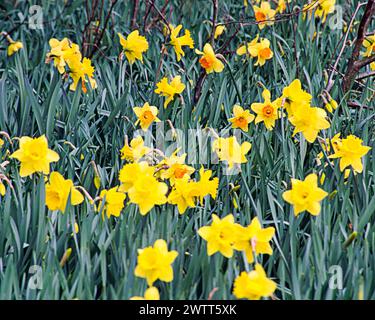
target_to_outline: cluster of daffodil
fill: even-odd
[[[116,194],[120,194],[127,193],[130,202],[139,206],[139,210],[142,215],[146,214],[156,205],[161,205],[167,203],[177,206],[179,213],[182,214],[189,208],[195,208],[198,202],[203,203],[205,197],[208,195],[215,199],[218,187],[218,177],[212,178],[212,170],[206,170],[202,167],[199,171],[199,180],[191,179],[196,169],[185,164],[186,154],[177,155],[177,151],[168,157],[163,155],[161,151],[158,151],[158,156],[155,156],[157,149],[151,149],[145,146],[142,137],[138,136],[131,141],[130,144],[126,143],[121,151],[122,159],[127,162],[120,171],[119,176],[120,185],[117,189]],[[112,215],[119,215],[119,210],[114,210],[110,211],[107,207],[106,211],[108,216]],[[107,198],[107,202],[111,200]]]
[[[294,126],[293,137],[298,133],[302,133],[305,138],[308,142],[313,143],[316,139],[320,130],[326,129],[330,127],[330,123],[326,120],[327,115],[325,110],[321,108],[311,106],[312,95],[302,89],[300,80],[296,79],[288,86],[284,88],[282,96],[274,100],[271,99],[271,94],[268,89],[264,89],[262,95],[264,102],[251,103],[251,109],[256,115],[251,114],[248,110],[244,110],[240,105],[235,105],[233,108],[234,117],[229,119],[233,128],[239,128],[244,131],[248,131],[248,125],[254,120],[256,124],[263,122],[268,131],[273,129],[277,120],[285,116],[284,109],[287,113],[289,122]],[[330,106],[335,103],[332,98]],[[336,103],[334,108],[338,108]],[[308,119],[305,114],[309,115]]]
[[[38,138],[24,137],[19,138],[19,149],[9,156],[21,162],[19,173],[22,178],[38,173],[48,176],[45,183],[46,205],[49,210],[65,211],[69,200],[72,206],[81,204],[86,196],[104,218],[119,217],[126,205],[136,205],[141,215],[147,215],[154,206],[169,205],[175,206],[180,214],[184,214],[186,210],[204,204],[205,199],[217,196],[219,181],[211,171],[201,167],[199,172],[185,163],[186,154],[178,155],[178,150],[167,157],[160,150],[148,148],[140,135],[125,143],[120,155],[124,163],[118,174],[119,185],[101,191],[94,200],[83,187],[75,186],[73,181],[54,171],[50,173],[50,164],[59,161],[59,155],[48,147],[47,139],[44,135]],[[263,123],[267,130],[273,130],[277,122],[286,117],[294,128],[293,137],[300,133],[311,144],[318,139],[324,151],[317,156],[320,162],[331,159],[339,159],[339,167],[346,177],[350,174],[350,166],[355,174],[363,171],[362,159],[370,149],[361,139],[353,135],[341,138],[339,132],[331,140],[318,137],[319,132],[330,127],[326,111],[322,108],[312,106],[312,95],[303,89],[300,80],[296,79],[283,89],[280,97],[272,100],[270,91],[265,88],[262,93],[263,101],[252,103],[249,110],[239,105],[233,106],[233,117],[229,119],[233,127],[248,132],[250,123]],[[266,274],[256,257],[261,254],[271,255],[273,251],[270,242],[275,233],[274,227],[263,228],[258,218],[254,218],[249,225],[245,227],[235,222],[234,216],[230,213],[221,219],[213,213],[211,225],[201,227],[197,232],[207,243],[207,252],[209,256],[219,252],[226,258],[232,258],[235,251],[244,252],[247,264],[254,264],[252,271],[243,271],[234,281],[233,293],[237,298],[258,299],[272,296],[277,286]],[[177,251],[168,251],[166,240],[158,239],[153,245],[138,250],[137,265],[134,272],[136,276],[146,279],[148,287],[143,297],[133,297],[133,299],[159,299],[159,291],[154,285],[155,281],[171,282],[173,278],[172,264],[178,255]],[[93,89],[97,87],[91,59],[83,58],[78,45],[65,38],[60,41],[54,38],[48,42],[51,48],[47,55],[47,62],[53,61],[60,74],[73,79],[69,89],[75,90],[80,82],[83,91],[87,93],[87,83]],[[321,212],[321,201],[329,194],[318,186],[325,179],[322,171],[320,181],[315,173],[308,174],[304,180],[291,179],[291,188],[282,194],[283,199],[292,205],[295,216],[305,211],[315,216]],[[212,146],[220,161],[224,161],[230,168],[247,162],[246,156],[252,148],[251,142],[246,141],[240,144],[235,136],[216,138]],[[137,60],[141,62],[149,47],[147,39],[135,30],[126,36],[118,34],[122,50],[120,57],[124,55],[130,64],[134,64]],[[194,49],[194,42],[189,31],[181,26],[166,25],[164,31],[167,46],[172,46],[178,62],[184,57],[186,48]],[[260,67],[273,57],[270,41],[257,35],[254,39],[238,48],[236,52],[239,56],[248,56],[256,59],[255,64]],[[254,15],[260,30],[275,23],[277,13],[283,13],[290,4],[291,0],[279,0],[274,10],[269,1],[253,1]],[[223,72],[226,62],[225,58],[215,51],[210,43],[206,43],[201,50],[195,49],[199,63],[207,74]],[[186,87],[177,74],[173,78],[163,77],[156,85],[155,92],[165,99],[164,109],[178,96],[182,94]],[[158,108],[146,102],[141,106],[134,106],[133,111],[142,130],[147,131],[152,123],[160,121]],[[335,0],[318,0],[304,6],[303,10],[325,21],[328,15],[334,11]],[[375,51],[375,36],[369,36],[363,43],[366,50],[362,55],[369,58]],[[327,112],[333,112],[339,105],[326,91],[322,96]],[[9,39],[8,56],[23,48],[22,43]],[[219,23],[214,30],[214,40],[225,32],[225,25]],[[0,170],[0,196],[7,192],[3,181],[9,181]]]
[[[234,222],[234,216],[230,214],[221,219],[213,213],[212,218],[213,220],[211,225],[202,227],[198,230],[198,234],[207,242],[207,254],[210,256],[219,251],[225,258],[231,258],[236,250],[244,252],[248,263],[254,263],[258,254],[266,254],[271,255],[273,251],[270,242],[275,233],[274,227],[262,228],[258,218],[254,218],[248,226],[244,227]],[[239,299],[245,298],[254,300],[258,300],[262,297],[270,297],[276,289],[276,283],[267,277],[263,267],[258,263],[256,263],[253,271],[249,272],[243,272],[235,279],[233,293]]]
[[[51,48],[46,57],[46,63],[53,61],[60,74],[69,75],[73,81],[70,86],[70,90],[75,91],[79,82],[80,84],[81,82],[82,90],[85,94],[87,91],[86,83],[89,83],[91,88],[94,89],[98,86],[94,77],[94,68],[91,63],[91,60],[85,57],[83,59],[78,45],[65,38],[60,41],[54,38],[49,41],[50,48]]]

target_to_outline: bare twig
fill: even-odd
[[[134,4],[132,17],[131,24],[131,28],[133,31],[136,27],[137,21],[136,23],[137,17],[139,6],[139,0],[134,0]]]
[[[360,53],[363,43],[365,39],[367,30],[374,13],[375,9],[375,0],[368,0],[363,17],[362,18],[358,30],[357,36],[352,53],[351,57],[349,60],[347,70],[343,82],[343,91],[345,92],[349,91],[357,73],[358,73],[360,69],[368,63],[370,63],[371,59],[359,60]]]
[[[353,23],[358,12],[361,7],[367,3],[364,2],[362,3],[358,3],[358,4],[355,11],[352,16],[343,41],[343,44],[339,53],[332,68],[332,70],[328,80],[327,86],[324,90],[328,92],[332,89],[334,83],[333,78],[339,62],[344,51],[346,46],[348,37]]]
[[[214,45],[214,38],[216,26],[216,24],[218,13],[218,0],[212,0],[213,8],[212,25],[212,29],[211,36],[210,40],[212,48]]]
[[[356,79],[358,82],[358,80],[362,80],[367,78],[370,77],[375,76],[375,71],[371,71],[367,72],[360,74],[359,75]]]

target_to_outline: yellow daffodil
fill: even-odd
[[[256,264],[254,270],[249,272],[243,272],[235,279],[233,293],[238,299],[258,300],[262,297],[268,297],[273,294],[277,287],[276,283],[268,278],[263,268],[260,264]]]
[[[131,140],[130,145],[126,143],[120,152],[121,152],[121,158],[122,160],[126,160],[130,162],[136,162],[142,158],[145,155],[151,151],[151,149],[145,146],[144,147],[144,142],[142,136],[137,136],[137,137]]]
[[[104,216],[106,213],[107,218],[110,218],[112,215],[116,217],[120,216],[121,211],[124,207],[124,203],[126,196],[124,193],[119,191],[119,187],[116,186],[108,190],[102,190],[100,194],[101,201],[100,202],[98,206],[98,210],[102,210],[100,209],[103,208],[102,215],[104,220]]]
[[[7,50],[7,54],[8,56],[12,56],[13,54],[17,52],[21,49],[23,48],[23,43],[19,41],[15,41],[17,42],[11,42],[8,47]]]
[[[72,64],[81,62],[81,54],[78,45],[73,43],[68,40],[70,39],[65,38],[60,41],[54,38],[49,40],[49,44],[51,48],[47,55],[47,62],[53,60],[55,66],[62,75],[66,71],[66,67],[69,66],[70,69]]]
[[[373,54],[375,53],[375,34],[374,34],[370,36],[369,36],[363,41],[363,45],[366,49],[366,51],[361,54],[365,57],[369,57]]]
[[[196,170],[192,167],[185,164],[185,160],[187,155],[186,153],[181,155],[182,156],[177,156],[177,150],[169,157],[167,157],[158,164],[159,172],[159,177],[162,179],[169,179],[172,186],[176,180],[187,178],[190,178],[191,174]]]
[[[0,195],[3,196],[4,196],[6,192],[6,188],[2,181],[0,179]]]
[[[284,99],[284,107],[285,107],[289,117],[293,115],[293,110],[298,109],[302,104],[302,106],[306,105],[310,106],[311,101],[312,97],[311,95],[302,89],[302,87],[301,83],[299,79],[296,79],[291,82],[289,86],[285,87],[283,90],[283,94],[281,98]]]
[[[340,147],[333,151],[336,152],[328,157],[331,158],[340,158],[340,170],[343,171],[347,167],[351,166],[355,172],[361,173],[363,169],[362,157],[366,155],[371,148],[363,145],[363,141],[359,138],[353,135],[350,135],[346,138],[341,140]]]
[[[226,29],[224,25],[219,25],[217,26],[216,26],[214,35],[214,39],[216,39],[223,34],[223,33]]]
[[[277,12],[282,13],[287,9],[287,3],[289,3],[292,1],[290,0],[279,0],[278,2],[278,6],[276,10]]]
[[[138,119],[135,124],[140,123],[142,130],[146,131],[153,122],[160,122],[160,120],[157,116],[158,112],[158,108],[154,106],[150,106],[148,102],[147,102],[142,106],[144,107],[134,107],[133,110],[136,115]]]
[[[271,49],[270,48],[270,42],[268,39],[262,38],[259,43],[255,45],[254,49],[251,49],[251,52],[255,51],[256,53],[257,60],[254,65],[257,66],[257,65],[262,66],[264,65],[266,61],[272,59],[273,55],[273,53]]]
[[[154,245],[138,250],[137,265],[135,269],[135,276],[147,279],[148,286],[152,286],[154,282],[158,279],[165,282],[171,282],[173,279],[173,269],[171,265],[174,261],[178,255],[178,252],[173,250],[169,252],[166,241],[162,239],[159,239],[155,241]]]
[[[318,0],[318,3],[315,12],[315,17],[317,17],[321,18],[323,23],[326,21],[327,16],[335,11],[335,8],[336,0]]]
[[[244,45],[240,46],[236,51],[237,55],[241,56],[244,55],[249,55],[252,57],[257,57],[258,53],[257,45],[258,43],[259,37],[259,33],[254,39]]]
[[[139,176],[146,175],[153,177],[155,171],[153,167],[149,166],[147,162],[143,161],[142,162],[134,163],[130,163],[123,166],[119,173],[119,179],[122,184],[121,185],[119,189],[120,190],[126,192],[128,192],[130,188],[132,188],[135,182],[138,178]]]
[[[141,61],[143,64],[143,54],[147,51],[149,46],[147,41],[145,37],[139,35],[139,31],[138,30],[134,30],[134,31],[130,33],[126,39],[119,33],[118,34],[123,50],[130,64],[133,64],[137,59]]]
[[[372,62],[370,65],[370,69],[373,71],[375,71],[375,62]]]
[[[266,1],[262,1],[259,7],[255,5],[253,6],[256,22],[257,20],[259,29],[262,29],[266,26],[270,26],[274,24],[273,18],[274,19],[276,12],[276,11],[272,9],[270,3]]]
[[[167,98],[164,103],[164,108],[166,108],[170,102],[174,99],[174,96],[180,94],[184,91],[185,87],[185,86],[181,81],[181,76],[175,76],[170,83],[168,83],[168,79],[166,77],[162,78],[160,82],[158,83],[157,84],[157,88],[155,89],[155,93],[156,93]]]
[[[242,55],[249,55],[254,58],[258,58],[254,65],[258,66],[256,65],[263,66],[267,60],[272,59],[273,55],[273,53],[271,49],[270,48],[270,41],[267,39],[263,38],[262,37],[258,43],[259,38],[259,34],[254,39],[245,45],[242,46],[237,49],[236,53],[241,56]]]
[[[184,36],[177,37],[182,28],[182,25],[178,25],[175,29],[171,24],[170,27],[171,33],[170,36],[171,39],[170,43],[173,47],[177,57],[177,61],[181,61],[181,56],[184,56],[185,54],[182,48],[183,46],[187,46],[192,49],[193,47],[194,49],[194,42],[192,38],[191,39],[190,31],[186,29],[185,28],[185,32]]]
[[[18,160],[21,162],[20,173],[20,177],[26,177],[31,175],[36,172],[41,172],[45,174],[49,174],[50,170],[50,163],[58,161],[60,157],[55,151],[49,149],[47,140],[44,134],[40,138],[33,138],[25,136],[20,138],[20,146],[18,150],[13,153],[10,157]]]
[[[320,130],[327,129],[330,127],[330,123],[326,119],[327,115],[325,110],[321,108],[317,108],[311,107],[307,105],[300,105],[300,107],[296,108],[293,112],[289,119],[289,120],[295,127],[293,134],[293,136],[300,132],[302,133],[305,138],[308,142],[313,143],[317,137]]]
[[[283,195],[283,199],[294,206],[294,213],[297,217],[301,212],[306,211],[315,216],[319,215],[321,208],[320,202],[329,194],[322,189],[317,186],[318,178],[316,174],[310,174],[303,181],[295,179],[292,179],[292,189],[284,192]]]
[[[145,291],[144,296],[145,297],[135,296],[130,299],[131,300],[160,300],[160,295],[158,289],[155,287],[150,287]]]
[[[229,168],[232,168],[234,164],[239,164],[247,162],[246,155],[251,148],[251,144],[246,141],[242,143],[242,145],[239,144],[235,136],[225,138],[220,138],[216,139],[213,143],[213,149],[217,154],[220,160],[228,163]]]
[[[56,172],[52,172],[49,178],[49,181],[46,185],[46,204],[49,210],[59,210],[64,213],[66,207],[69,196],[71,205],[75,206],[83,202],[84,198],[82,194],[73,186],[73,181],[69,179],[65,179],[60,173]]]
[[[251,108],[257,115],[255,119],[255,124],[262,122],[264,122],[264,124],[268,130],[272,130],[275,125],[276,120],[280,118],[281,112],[279,109],[279,100],[271,101],[271,95],[269,90],[264,89],[262,93],[262,96],[265,102],[261,103],[255,103],[251,104]]]
[[[168,202],[171,204],[177,205],[180,214],[186,213],[185,212],[188,207],[192,208],[196,206],[195,200],[198,195],[198,186],[196,182],[192,181],[187,178],[183,178],[185,179],[180,179],[175,181],[173,188],[171,192],[168,197]]]
[[[229,120],[232,124],[232,128],[239,128],[247,133],[248,129],[248,125],[254,120],[255,116],[251,114],[249,110],[244,110],[241,106],[237,105],[233,106],[233,111],[234,117],[230,118]]]
[[[239,228],[238,234],[238,238],[235,243],[234,247],[236,250],[245,251],[248,263],[253,263],[254,261],[253,251],[256,255],[261,254],[265,254],[272,255],[273,251],[269,243],[274,235],[275,231],[274,227],[262,228],[258,218],[256,216],[248,227],[243,227],[240,225],[236,226]]]
[[[200,179],[196,182],[198,191],[197,195],[200,199],[200,202],[203,203],[203,198],[208,195],[211,195],[212,199],[216,199],[217,191],[219,183],[219,178],[215,177],[211,179],[212,174],[212,170],[205,170],[203,165],[199,171]]]
[[[161,205],[167,202],[166,194],[168,190],[168,186],[164,183],[158,181],[155,177],[148,174],[147,170],[143,170],[139,174],[134,181],[132,186],[128,189],[128,194],[130,202],[139,206],[139,210],[141,215],[145,215],[156,205]]]
[[[216,253],[216,252],[220,252],[224,257],[230,258],[233,256],[234,244],[238,237],[238,230],[237,226],[234,222],[234,218],[231,214],[226,216],[221,220],[217,215],[213,214],[212,216],[213,220],[211,226],[204,226],[199,229],[198,233],[203,239],[207,241],[207,254],[210,256]]]
[[[214,72],[218,73],[222,72],[224,68],[224,64],[218,59],[212,47],[209,43],[206,43],[203,48],[203,52],[196,49],[195,51],[198,55],[202,55],[202,56],[199,60],[200,65],[205,69],[207,74]]]
[[[97,85],[96,81],[93,77],[95,69],[94,68],[91,63],[91,60],[87,58],[84,58],[82,62],[78,60],[73,61],[69,63],[70,71],[69,75],[73,78],[73,82],[70,86],[70,90],[75,91],[77,86],[80,81],[82,86],[82,90],[85,94],[87,92],[86,83],[88,81],[89,81],[90,85],[92,89],[96,89]],[[88,79],[87,81],[86,77],[86,75]]]

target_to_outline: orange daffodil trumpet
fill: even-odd
[[[199,60],[200,65],[204,68],[207,74],[214,72],[219,73],[223,71],[224,67],[224,65],[220,59],[218,59],[212,47],[209,43],[206,43],[203,48],[203,52],[197,49],[195,51],[198,55],[202,55],[202,56]]]
[[[255,119],[255,124],[262,122],[264,122],[264,124],[268,130],[272,130],[275,125],[276,120],[280,118],[283,115],[279,109],[280,105],[280,100],[271,101],[271,95],[269,90],[264,89],[262,94],[264,101],[263,103],[252,103],[251,108],[257,115]]]
[[[239,128],[244,131],[247,132],[249,123],[250,123],[254,120],[255,116],[251,114],[249,110],[244,110],[241,106],[237,105],[233,106],[233,113],[234,117],[230,118],[229,120],[232,124],[232,128]]]
[[[265,26],[272,26],[274,23],[274,18],[276,14],[276,11],[272,9],[270,3],[267,1],[262,1],[260,5],[261,6],[258,6],[254,5],[253,7],[256,21],[258,22],[258,26],[261,31]]]
[[[157,117],[158,111],[157,107],[153,106],[150,106],[148,102],[147,102],[142,106],[144,107],[134,107],[133,110],[136,115],[138,119],[135,124],[140,123],[142,130],[146,131],[153,122],[160,122],[160,119]]]
[[[257,66],[259,65],[260,67],[264,65],[266,61],[272,59],[273,55],[273,53],[270,47],[270,42],[268,39],[262,38],[259,41],[259,35],[256,35],[258,36],[245,45],[239,47],[236,52],[239,56],[245,55],[249,55],[253,58],[257,58],[257,60],[254,65]]]
[[[144,36],[139,35],[139,31],[138,30],[134,30],[134,31],[130,33],[127,37],[128,38],[124,38],[124,36],[119,33],[118,34],[123,51],[130,64],[132,64],[137,60],[138,60],[143,63],[143,54],[148,50],[149,46],[148,42]]]

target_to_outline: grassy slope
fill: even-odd
[[[275,225],[277,232],[273,243],[274,255],[259,257],[267,272],[280,285],[276,295],[282,299],[355,299],[363,283],[365,298],[374,298],[375,242],[374,230],[375,188],[373,174],[375,170],[374,147],[365,159],[363,175],[351,176],[346,184],[337,166],[324,168],[326,179],[322,188],[329,192],[338,191],[330,200],[323,200],[321,216],[314,218],[305,213],[295,218],[290,206],[284,203],[281,196],[292,176],[300,179],[312,172],[321,172],[324,165],[317,165],[315,159],[321,149],[318,143],[311,145],[291,137],[292,127],[285,121],[279,123],[273,132],[267,132],[262,124],[256,127],[252,124],[246,138],[254,144],[241,175],[224,177],[221,166],[210,166],[220,179],[219,193],[216,201],[206,202],[205,207],[190,209],[181,217],[171,205],[158,208],[142,218],[133,205],[125,207],[120,218],[103,221],[88,203],[75,208],[69,208],[65,214],[48,212],[44,205],[44,188],[42,178],[20,179],[15,160],[7,168],[16,190],[8,193],[0,202],[0,298],[55,299],[127,298],[142,294],[146,286],[145,280],[133,276],[138,249],[151,244],[158,238],[166,239],[171,247],[180,253],[174,264],[175,278],[171,284],[157,283],[163,298],[185,299],[204,299],[215,286],[219,288],[214,298],[229,299],[234,278],[246,268],[241,253],[229,261],[218,254],[208,258],[205,242],[197,236],[197,229],[210,222],[210,215],[214,212],[222,216],[232,212],[243,225],[257,215],[265,225]],[[198,104],[193,104],[193,88],[188,80],[195,83],[201,71],[195,54],[191,49],[179,65],[170,48],[162,63],[161,76],[181,75],[187,86],[183,94],[184,104],[178,99],[166,110],[162,110],[162,100],[153,93],[162,37],[156,28],[147,35],[150,45],[143,65],[136,63],[131,70],[125,61],[120,67],[116,59],[121,50],[115,33],[129,33],[130,8],[122,2],[115,7],[115,26],[103,37],[106,59],[98,55],[94,61],[99,88],[86,95],[70,92],[66,83],[62,83],[56,69],[44,63],[49,39],[67,37],[81,45],[81,30],[86,18],[80,7],[80,1],[76,1],[77,9],[69,6],[61,16],[62,5],[42,5],[49,19],[55,19],[40,32],[21,27],[13,36],[25,43],[25,49],[10,59],[1,51],[0,70],[0,128],[14,136],[47,134],[51,148],[59,152],[61,159],[53,168],[83,185],[93,196],[99,194],[93,183],[94,171],[89,161],[94,160],[100,169],[102,189],[118,184],[117,175],[122,164],[118,155],[126,134],[132,136],[134,125],[123,117],[135,120],[132,107],[147,101],[160,107],[162,120],[170,119],[176,128],[193,128],[209,126],[218,130],[228,128],[233,104],[240,102],[246,107],[260,100],[262,88],[256,85],[261,80],[275,97],[280,95],[283,87],[296,77],[296,65],[294,60],[292,20],[262,30],[262,35],[270,39],[275,57],[262,68],[253,67],[253,61],[242,62],[236,54],[227,56],[233,75],[232,79],[228,66],[223,73],[208,77]],[[332,31],[318,22],[308,23],[299,18],[296,36],[300,78],[306,89],[314,95],[314,105],[323,106],[318,97],[325,83],[325,71],[342,32]],[[350,133],[360,136],[366,145],[374,146],[374,113],[368,109],[350,109],[343,100],[331,119],[332,127],[321,135],[331,137],[339,131],[344,136]],[[175,1],[171,21],[190,29],[198,48],[202,48],[210,31],[208,19],[211,15],[211,1],[191,1]],[[341,265],[344,273],[344,290],[328,290],[328,270],[333,265]],[[29,267],[35,264],[43,267],[43,290],[28,289]],[[238,18],[242,9],[242,1],[220,1],[220,18],[227,12]],[[234,51],[241,41],[252,39],[258,31],[255,25],[241,30],[230,49]],[[351,232],[349,224],[360,234],[345,251],[343,244]],[[64,269],[59,266],[60,258],[68,247],[74,248],[72,254]],[[364,90],[356,99],[369,105],[370,90]],[[74,219],[80,224],[79,235],[71,235]],[[332,95],[339,101],[344,98],[336,85]],[[10,30],[10,23],[1,19],[0,30]],[[7,148],[13,153],[15,147],[7,143],[1,150],[3,157]],[[235,194],[230,192],[230,183],[242,186]],[[19,9],[24,12],[25,4],[21,3],[19,8],[9,12],[13,17]],[[235,195],[240,208],[235,209],[231,201]],[[311,40],[314,31],[321,32],[316,39]],[[71,142],[77,149],[73,150],[65,141]],[[238,88],[240,97],[236,93],[234,79]],[[226,40],[232,30],[222,37]]]

